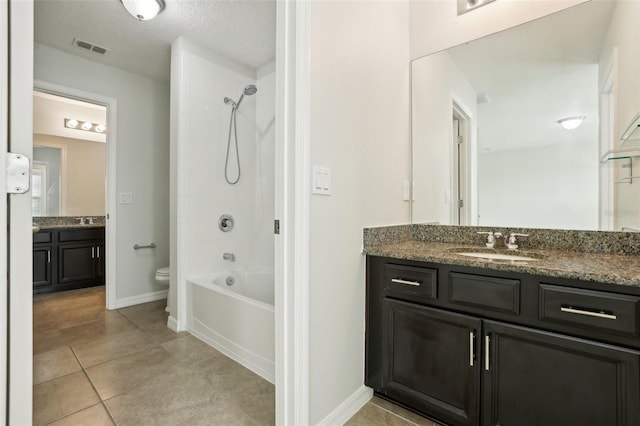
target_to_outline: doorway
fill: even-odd
[[[452,150],[452,162],[451,166],[452,172],[452,188],[451,192],[453,195],[451,202],[451,224],[458,225],[468,225],[470,220],[469,210],[470,204],[469,189],[470,185],[469,180],[469,154],[470,132],[470,117],[458,103],[454,101],[452,107],[452,138],[451,142]]]
[[[112,309],[115,297],[114,264],[116,228],[115,221],[111,221],[109,211],[114,208],[115,168],[115,132],[109,132],[109,125],[115,122],[115,101],[98,95],[41,81],[34,81],[34,123],[33,127],[34,165],[44,163],[47,169],[47,186],[42,191],[47,209],[34,212],[34,223],[45,223],[61,225],[104,225],[104,241],[88,242],[85,246],[62,251],[56,249],[52,260],[50,254],[46,260],[59,264],[58,252],[71,256],[81,256],[85,252],[87,258],[94,259],[93,264],[87,267],[93,277],[75,281],[66,276],[61,279],[59,289],[81,288],[88,281],[104,282],[106,291],[106,309]],[[54,285],[62,275],[53,265],[42,265],[43,271],[37,271],[38,264],[34,263],[34,277],[49,274],[52,281],[38,280],[41,285],[33,293],[46,293],[57,289],[48,289],[43,285]],[[88,272],[81,270],[81,275],[86,277]],[[32,199],[32,206],[41,201]]]

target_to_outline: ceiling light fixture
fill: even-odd
[[[569,117],[558,120],[557,123],[561,125],[564,129],[569,130],[573,130],[579,127],[582,123],[586,117],[584,116],[576,116],[572,117]]]
[[[165,8],[165,4],[163,0],[121,0],[122,4],[129,13],[138,20],[143,21],[152,19],[160,13]]]
[[[89,121],[84,121],[81,125],[80,120],[64,118],[64,127],[71,129],[80,130],[105,134],[107,129],[105,124],[95,124]]]

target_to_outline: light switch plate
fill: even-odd
[[[324,195],[331,195],[331,169],[325,167],[313,166],[312,191],[313,194]]]
[[[122,192],[119,194],[120,204],[133,204],[133,194],[130,192]]]

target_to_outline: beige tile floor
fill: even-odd
[[[274,386],[253,373],[187,333],[176,334],[166,327],[167,315],[164,311],[166,300],[106,312],[104,286],[34,297],[34,425],[96,426],[109,425],[226,425],[269,425],[275,423]],[[379,398],[375,397],[346,424],[350,426],[403,425],[437,426],[430,421]]]
[[[115,425],[269,425],[275,423],[274,386],[187,333],[176,334],[166,327],[165,300],[106,312],[104,286],[34,297],[34,425]]]

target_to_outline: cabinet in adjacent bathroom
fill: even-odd
[[[33,235],[33,293],[42,293],[69,290],[99,285],[103,285],[105,281],[105,238],[104,227],[85,228],[56,228],[44,229]]]

